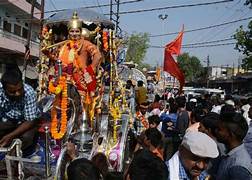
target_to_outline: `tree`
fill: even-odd
[[[195,56],[190,56],[189,53],[183,53],[177,57],[177,61],[179,66],[182,70],[184,72],[185,78],[187,81],[191,82],[199,79],[201,76],[204,70],[202,65],[199,59]]]
[[[252,7],[252,0],[246,0],[245,3],[245,5],[249,5],[251,9]]]
[[[141,70],[140,68],[148,66],[146,63],[143,63],[145,55],[149,46],[149,37],[147,33],[136,33],[134,34],[133,34],[129,37],[126,40],[127,52],[126,57],[126,61],[129,62],[131,61],[137,64],[138,64],[138,68]]]
[[[242,67],[247,70],[250,69],[252,69],[252,21],[250,21],[248,25],[248,31],[244,30],[243,26],[240,26],[239,29],[237,29],[235,34],[234,37],[237,41],[236,44],[235,49],[239,50],[238,51],[243,53],[245,57],[244,58],[242,61]],[[250,0],[250,3],[252,3],[252,0]],[[251,5],[252,7],[252,4]]]

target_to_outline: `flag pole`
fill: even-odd
[[[168,17],[168,15],[166,14],[159,14],[158,18],[161,19],[163,27],[163,30],[165,34],[165,21]],[[166,81],[164,71],[163,69],[163,94],[165,91],[165,86],[166,84],[165,79]]]

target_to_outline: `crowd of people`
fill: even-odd
[[[155,95],[154,101],[148,101],[148,97],[143,100],[144,95],[138,96],[138,87],[136,87],[136,100],[137,106],[136,111],[136,115],[132,132],[137,135],[131,138],[132,142],[132,161],[129,167],[129,179],[151,179],[190,180],[199,179],[197,180],[210,179],[225,180],[252,179],[252,175],[251,152],[246,144],[246,138],[250,138],[248,132],[252,117],[252,97],[242,102],[234,99],[230,96],[226,96],[225,99],[221,99],[219,95],[215,94],[211,95],[207,94],[203,94],[198,97],[185,97],[184,95],[170,96],[171,97]],[[155,155],[159,162],[153,160],[153,164],[146,161]],[[146,90],[140,92],[148,92],[147,87]]]
[[[223,100],[217,95],[211,95],[206,94],[199,97],[191,97],[187,98],[184,96],[169,97],[156,94],[154,100],[149,101],[147,94],[148,90],[140,80],[135,88],[129,80],[126,85],[126,89],[133,90],[129,103],[130,103],[133,97],[137,105],[131,109],[136,112],[134,121],[129,131],[129,160],[123,173],[113,173],[109,172],[109,164],[105,155],[101,153],[96,154],[91,160],[83,158],[76,158],[76,152],[75,145],[69,142],[67,145],[68,154],[71,162],[67,169],[67,175],[69,180],[82,179],[94,180],[103,179],[114,180],[112,179],[139,180],[197,180],[209,179],[226,180],[248,180],[252,179],[251,151],[247,151],[246,140],[249,128],[252,122],[252,99],[243,102],[237,101],[228,96]],[[36,122],[39,116],[39,110],[36,103],[36,95],[33,89],[22,81],[22,76],[19,71],[13,70],[5,73],[2,77],[0,87],[0,107],[2,119],[0,129],[0,146],[5,147],[9,145],[14,138],[21,138],[24,143],[23,151],[32,146],[36,129]]]

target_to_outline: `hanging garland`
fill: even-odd
[[[106,53],[109,49],[108,38],[108,32],[107,31],[103,31],[102,39],[103,45],[103,49]]]
[[[117,97],[114,101],[114,103],[110,108],[110,113],[113,118],[114,122],[113,127],[113,141],[116,142],[117,138],[117,122],[120,118],[121,120],[121,114],[118,99]]]
[[[67,125],[67,105],[68,101],[67,92],[67,83],[66,78],[65,76],[61,76],[59,79],[58,86],[57,84],[56,88],[50,80],[49,87],[49,92],[54,94],[59,95],[61,92],[61,104],[60,102],[61,108],[61,118],[60,125],[58,121],[57,114],[56,106],[58,103],[58,101],[56,100],[51,111],[51,134],[54,139],[61,139],[64,135],[66,131]],[[60,127],[60,128],[57,127],[61,126]]]
[[[139,119],[144,127],[144,128],[148,129],[149,128],[149,124],[147,120],[145,119],[144,115],[142,115],[139,111],[137,112],[136,113],[136,118]]]

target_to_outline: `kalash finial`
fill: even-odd
[[[78,15],[76,11],[74,11],[72,18],[69,22],[68,25],[68,29],[73,29],[71,28],[77,29],[75,28],[82,29],[82,21],[80,20],[79,19]]]

